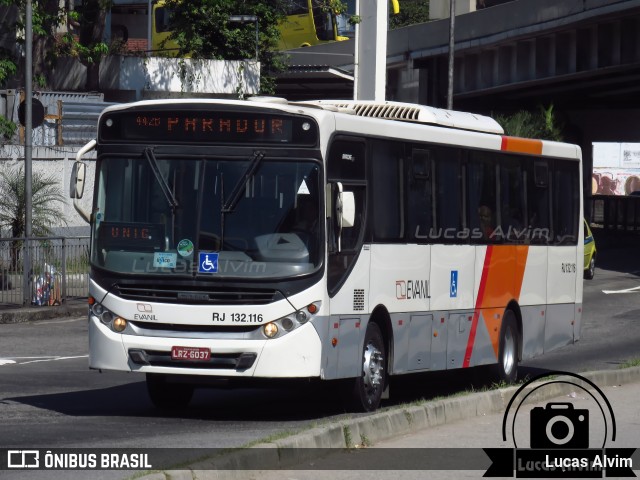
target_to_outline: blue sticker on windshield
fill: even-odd
[[[198,267],[198,273],[217,273],[218,269],[218,258],[219,254],[211,252],[199,252]]]
[[[173,253],[165,252],[155,252],[154,255],[153,266],[157,268],[176,268],[177,254]]]

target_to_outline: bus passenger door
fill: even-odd
[[[366,213],[365,144],[362,140],[338,138],[331,144],[327,165],[327,223],[328,254],[327,267],[327,288],[330,299],[329,335],[332,347],[326,350],[324,370],[324,378],[343,378],[356,376],[362,368],[362,351],[365,333],[370,311],[369,296],[370,245],[363,245]],[[340,185],[343,192],[352,192],[355,200],[355,217],[353,226],[340,226],[337,207]]]

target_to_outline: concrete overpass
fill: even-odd
[[[455,50],[454,109],[484,113],[529,109],[552,103],[564,124],[566,140],[581,145],[585,161],[585,187],[591,173],[591,142],[640,142],[640,0],[517,0],[456,17]],[[387,99],[419,103],[442,107],[446,105],[449,21],[445,19],[389,31],[387,51]],[[346,41],[287,52],[292,65],[323,65],[349,72],[353,70],[353,41]],[[289,97],[310,98],[319,94],[326,97],[332,94],[329,82],[323,92],[316,87],[307,91],[299,76],[296,88],[279,93]],[[336,95],[348,95],[348,83],[342,78],[336,82]]]

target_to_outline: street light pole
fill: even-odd
[[[26,23],[25,30],[25,119],[25,166],[24,170],[25,178],[25,242],[23,250],[23,303],[28,304],[31,299],[29,284],[29,276],[31,268],[30,247],[29,240],[32,234],[32,127],[33,123],[32,100],[33,95],[32,90],[32,79],[33,31],[32,0],[27,0],[25,16]]]
[[[454,58],[455,54],[454,49],[455,25],[455,0],[450,0],[450,11],[449,34],[449,42],[448,65],[448,78],[447,101],[447,110],[453,110],[453,94],[454,72]]]

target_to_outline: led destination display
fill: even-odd
[[[251,112],[153,111],[130,111],[108,113],[101,119],[99,139],[108,143],[125,142],[164,143],[189,142],[223,144],[241,143],[246,144],[288,144],[312,146],[316,144],[317,130],[314,121],[298,117]]]

